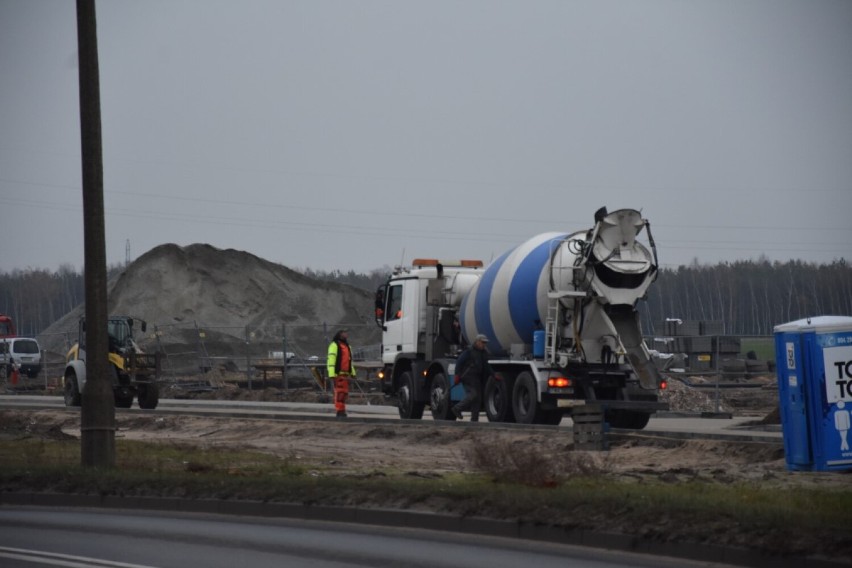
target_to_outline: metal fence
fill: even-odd
[[[774,373],[775,369],[774,340],[773,336],[683,335],[677,336],[657,336],[646,338],[647,347],[654,353],[656,361],[661,370],[689,374],[716,375],[728,380],[739,380]]]
[[[287,377],[306,381],[315,380],[324,368],[326,348],[338,327],[322,323],[317,324],[249,326],[213,326],[194,321],[163,324],[149,324],[144,334],[137,330],[137,341],[145,352],[160,352],[162,356],[162,380],[174,382],[203,380],[207,373],[220,371],[242,376],[243,383],[251,388],[269,383],[278,384]],[[695,375],[711,376],[720,384],[741,382],[745,379],[774,374],[774,342],[771,336],[685,335],[689,328],[681,327],[681,334],[645,337],[648,348],[655,352],[655,361],[664,372],[683,377],[686,383]],[[54,389],[60,385],[65,366],[65,354],[76,341],[76,332],[38,335],[39,342],[52,348],[42,351],[42,370],[36,378],[22,377],[22,382],[36,388]],[[343,326],[349,329],[354,359],[358,362],[376,362],[380,360],[380,329],[373,324],[356,323]],[[357,365],[361,377],[368,378],[378,365]]]
[[[164,381],[176,382],[200,379],[212,371],[243,375],[250,387],[266,382],[271,377],[282,379],[287,375],[308,380],[316,377],[325,365],[327,347],[338,328],[348,328],[354,361],[359,362],[372,361],[380,359],[380,329],[374,324],[318,324],[243,326],[207,325],[197,321],[163,324],[148,324],[144,333],[136,329],[135,340],[144,351],[161,353],[162,360],[161,377]],[[40,334],[37,338],[42,346],[42,369],[36,378],[21,377],[21,385],[53,389],[59,385],[65,368],[67,351],[77,342],[77,333]],[[368,376],[372,366],[356,365],[360,375]]]
[[[23,372],[19,372],[18,376],[13,379],[11,368],[4,364],[0,364],[0,384],[7,387],[12,387],[16,390],[55,390],[59,385],[59,379],[64,372],[66,362],[64,356],[43,350],[41,353],[41,368],[37,375],[30,377]],[[16,380],[16,384],[13,384],[13,380]]]
[[[264,327],[240,326],[206,326],[194,322],[188,323],[149,326],[146,338],[142,344],[143,350],[162,352],[164,376],[174,378],[217,370],[245,373],[249,381],[260,365],[283,366],[318,366],[325,363],[327,347],[337,328],[332,328],[326,324]],[[354,360],[361,361],[379,358],[378,327],[361,324],[342,326],[349,329]]]

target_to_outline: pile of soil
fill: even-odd
[[[676,376],[670,376],[666,389],[661,395],[662,400],[668,402],[672,411],[679,412],[724,412],[739,416],[754,416],[763,417],[777,409],[779,400],[776,377],[762,376],[739,382],[735,385],[729,382],[723,383],[717,390],[715,377],[692,376],[688,380],[688,384]]]
[[[342,325],[351,328],[350,336],[354,346],[379,344],[379,331],[373,320],[374,294],[351,286],[317,280],[244,251],[218,249],[207,244],[195,244],[183,247],[167,244],[156,247],[137,259],[110,284],[108,312],[112,315],[129,315],[148,321],[148,337],[137,337],[143,348],[173,353],[198,350],[199,328],[204,330],[208,350],[214,356],[219,348],[226,354],[238,345],[246,346],[247,334],[253,334],[250,342],[280,351],[282,325],[300,331],[293,334],[291,349],[306,352],[323,352],[327,331]],[[79,318],[84,314],[82,304],[45,330],[39,339],[44,349],[65,353],[64,334],[76,339]],[[157,326],[158,336],[152,333],[153,326]]]
[[[678,380],[670,380],[667,384],[667,388],[661,393],[661,400],[668,403],[672,412],[686,412],[690,413],[699,412],[711,412],[717,410],[716,405],[715,393],[701,389],[691,387]],[[719,412],[732,412],[733,409],[724,402],[720,396],[719,407]]]

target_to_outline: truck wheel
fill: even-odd
[[[605,420],[612,428],[628,428],[629,420],[625,410],[617,409],[612,409],[605,412]]]
[[[542,424],[551,425],[558,425],[561,423],[563,416],[563,412],[559,410],[549,410],[543,412],[541,422]]]
[[[138,401],[140,409],[154,409],[157,407],[159,399],[159,390],[157,384],[144,384],[138,386]]]
[[[484,406],[489,422],[499,422],[510,423],[515,422],[515,417],[511,403],[511,395],[513,383],[510,379],[505,378],[499,381],[494,380],[493,377],[487,380],[484,392]]]
[[[637,430],[641,430],[646,427],[650,419],[651,414],[635,411],[629,413],[632,415],[629,428]]]
[[[517,423],[528,424],[540,423],[543,416],[543,412],[537,398],[537,386],[535,380],[529,372],[522,372],[516,379],[512,392],[512,407]]]
[[[114,391],[115,407],[118,408],[131,408],[133,403],[134,397],[133,393],[126,390],[127,389],[122,388]]]
[[[81,406],[81,396],[77,386],[77,382],[75,374],[72,372],[65,376],[64,397],[65,405],[69,407],[74,406]]]
[[[605,418],[611,427],[618,428],[640,430],[646,427],[650,418],[650,414],[643,412],[619,409],[613,409],[606,412]]]
[[[452,412],[451,408],[452,404],[450,398],[450,385],[446,375],[442,373],[438,373],[433,377],[430,389],[430,401],[431,413],[434,420],[456,420],[455,416]]]
[[[404,419],[421,419],[425,408],[425,402],[414,401],[413,398],[415,390],[415,385],[413,376],[411,372],[405,372],[400,375],[399,384],[397,391],[398,408],[400,417]]]

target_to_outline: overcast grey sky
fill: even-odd
[[[663,265],[768,257],[823,262],[852,255],[852,1],[800,0],[461,1],[114,0],[97,2],[108,262],[123,262],[128,239],[133,259],[161,243],[204,243],[243,250],[292,267],[368,270],[417,257],[490,259],[541,231],[587,229],[598,206],[639,208],[652,223]],[[0,0],[0,204],[4,226],[0,270],[83,266],[83,237],[75,2],[68,0]]]

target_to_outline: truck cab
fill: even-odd
[[[433,418],[450,419],[448,392],[455,391],[452,399],[460,399],[464,392],[461,386],[451,387],[455,361],[464,345],[457,314],[463,296],[482,275],[483,262],[476,260],[415,259],[410,268],[397,268],[386,283],[379,288],[376,295],[376,321],[383,331],[381,351],[383,369],[380,374],[383,392],[397,396],[401,418],[420,418],[427,403],[432,407]]]
[[[0,338],[12,338],[16,337],[16,329],[13,321],[11,317],[4,314],[0,314]]]

